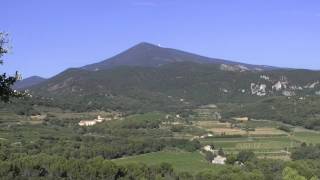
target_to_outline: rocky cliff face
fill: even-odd
[[[293,81],[291,82],[288,77],[284,76],[280,76],[279,78],[270,78],[269,76],[265,75],[260,75],[260,80],[264,81],[263,82],[263,83],[252,82],[250,86],[251,94],[259,96],[276,95],[290,96],[294,96],[298,94],[302,94],[303,92],[307,93],[304,95],[319,95],[318,91],[317,91],[320,87],[319,81],[313,82],[304,82],[308,84],[302,84],[296,83]]]

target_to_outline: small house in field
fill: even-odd
[[[94,120],[93,121],[89,120],[83,120],[78,123],[80,126],[92,126],[96,124],[98,122]]]
[[[234,120],[241,123],[245,123],[245,122],[249,121],[249,117],[233,117],[235,118],[231,118]]]
[[[213,137],[213,134],[209,133],[208,132],[207,137]]]
[[[103,118],[99,115],[98,117],[97,115],[97,118],[93,120],[83,120],[78,123],[79,126],[92,126],[98,123],[100,123],[104,121],[108,121],[112,119],[110,118]]]
[[[105,119],[100,117],[102,116],[98,115],[97,119],[95,119],[95,121],[100,122],[101,122]]]
[[[202,139],[209,137],[213,137],[213,134],[209,133],[201,136],[199,137]]]
[[[212,164],[215,164],[224,165],[227,159],[228,158],[218,155],[212,160]]]
[[[214,153],[215,152],[213,147],[211,145],[207,145],[203,147],[203,151],[204,149],[205,151]]]

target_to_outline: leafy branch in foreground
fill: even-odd
[[[23,97],[27,95],[27,92],[19,92],[15,90],[12,89],[13,84],[18,80],[21,79],[21,76],[20,76],[17,71],[15,76],[7,76],[6,73],[1,74],[0,77],[0,101],[8,102],[11,97]],[[0,32],[0,65],[4,64],[3,63],[3,61],[2,57],[9,52],[9,47],[7,46],[9,41],[8,38],[8,34],[3,32]]]

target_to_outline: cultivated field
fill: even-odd
[[[265,126],[267,127],[262,126],[258,126],[256,123],[255,125],[247,123],[250,127],[254,127],[256,129],[253,131],[246,131],[242,129],[236,127],[232,127],[231,123],[225,122],[227,123],[223,123],[216,121],[197,121],[199,122],[195,122],[195,125],[201,128],[203,128],[215,134],[220,135],[222,134],[227,135],[248,135],[246,134],[253,135],[285,135],[286,133],[280,130],[279,130],[275,127]]]
[[[259,157],[264,158],[271,158],[288,160],[290,157],[289,151],[293,148],[299,146],[304,142],[309,143],[313,143],[315,144],[320,143],[320,133],[316,131],[312,131],[302,128],[294,128],[292,133],[288,133],[284,131],[278,129],[279,126],[284,124],[277,122],[264,120],[262,121],[254,120],[256,121],[249,121],[239,125],[243,127],[248,126],[255,129],[252,131],[247,131],[241,128],[232,126],[230,122],[223,123],[216,121],[195,121],[192,123],[196,126],[205,130],[214,135],[211,137],[207,137],[199,139],[202,145],[214,145],[216,149],[221,147],[227,153],[237,153],[243,150],[251,150],[255,152]]]

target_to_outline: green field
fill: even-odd
[[[319,144],[320,142],[320,134],[319,132],[309,131],[304,131],[299,132],[295,132],[294,135],[294,139],[304,142],[309,143],[315,144]]]
[[[302,128],[295,128],[293,133],[290,134],[286,132],[279,130],[278,127],[285,124],[266,120],[255,120],[253,121],[249,121],[246,123],[239,124],[242,126],[247,126],[254,127],[256,131],[248,132],[248,135],[242,130],[238,128],[231,128],[230,124],[224,123],[220,123],[216,121],[203,121],[199,122],[193,121],[196,126],[214,134],[216,136],[212,137],[200,138],[200,141],[203,146],[208,145],[214,145],[215,149],[221,148],[227,153],[237,153],[243,150],[251,150],[255,152],[259,157],[266,158],[271,158],[284,159],[288,160],[290,157],[289,151],[293,148],[301,145],[303,142],[316,144],[320,143],[320,133],[316,131],[313,131]],[[228,136],[222,136],[220,132],[226,132]]]
[[[282,159],[289,159],[289,154],[285,151],[288,148],[294,147],[300,145],[300,143],[296,141],[291,141],[288,137],[284,137],[280,136],[281,137],[252,137],[246,138],[248,137],[230,138],[208,138],[200,141],[204,145],[208,144],[212,144],[214,145],[216,149],[221,148],[223,149],[225,153],[231,153],[235,154],[243,150],[251,150],[255,152],[259,157],[265,158],[269,158],[279,157]]]
[[[200,152],[193,152],[169,151],[162,151],[164,152],[159,152],[146,154],[142,155],[127,157],[119,159],[115,159],[114,161],[115,163],[120,165],[132,163],[143,163],[149,165],[154,165],[159,164],[164,162],[172,164],[173,168],[177,170],[178,171],[183,171],[195,173],[205,170],[211,169],[212,170],[217,170],[222,166],[209,164],[205,159],[203,155],[200,154]]]

